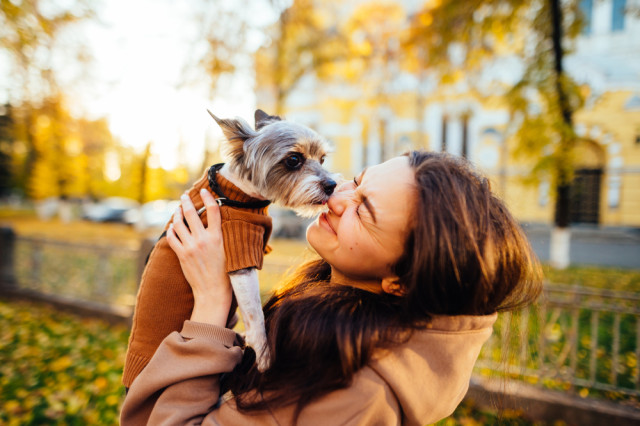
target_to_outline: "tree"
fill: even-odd
[[[46,99],[39,108],[28,110],[34,119],[34,126],[30,131],[35,155],[33,165],[25,179],[29,195],[35,199],[41,199],[49,197],[59,197],[64,200],[81,196],[84,188],[81,183],[83,171],[80,157],[82,152],[81,142],[78,137],[75,121],[69,112],[62,97]]]
[[[340,15],[341,19],[334,20],[335,30],[334,45],[330,52],[311,66],[307,72],[313,73],[323,84],[336,85],[333,87],[357,87],[358,95],[357,100],[345,98],[335,108],[340,111],[343,120],[354,119],[353,115],[357,115],[362,124],[361,133],[363,140],[361,155],[362,166],[392,157],[396,149],[393,139],[388,137],[389,124],[387,119],[388,107],[393,101],[392,96],[393,87],[400,72],[400,64],[402,57],[400,38],[406,23],[406,12],[399,2],[384,0],[355,4],[351,9],[344,5]],[[322,13],[327,11],[318,10],[314,13]]]
[[[13,125],[12,109],[10,104],[5,104],[4,106],[0,106],[0,198],[10,195],[12,188],[12,175],[11,171],[12,167],[11,155],[13,138],[11,134]]]
[[[346,59],[342,59],[339,64],[333,63],[338,68],[332,73],[339,75],[348,80],[370,86],[363,89],[364,94],[373,93],[375,98],[386,99],[389,82],[398,74],[401,56],[401,48],[399,36],[406,21],[406,14],[402,7],[394,2],[385,1],[379,2],[365,3],[355,8],[341,31],[346,39],[347,52]]]
[[[527,20],[522,12],[528,11],[532,3],[519,0],[470,0],[463,2],[448,0],[427,2],[423,8],[413,15],[405,42],[409,58],[413,62],[413,68],[436,71],[443,83],[452,82],[455,72],[463,69],[467,72],[479,71],[484,64],[507,42],[511,48],[517,48],[517,42],[510,41],[509,35],[517,35],[522,23]],[[464,52],[459,52],[458,48],[463,48]]]
[[[243,69],[250,69],[251,51],[248,41],[255,29],[255,25],[251,20],[251,15],[245,12],[253,8],[254,0],[239,0],[232,2],[221,2],[205,0],[201,0],[193,4],[193,19],[197,34],[191,45],[191,50],[184,65],[180,85],[201,84],[204,78],[208,83],[213,97],[231,85],[229,81],[242,73]]]
[[[581,18],[578,1],[542,0],[523,2],[516,0],[474,0],[462,2],[444,0],[440,2],[433,2],[414,17],[409,39],[412,55],[421,66],[437,71],[443,82],[455,82],[456,70],[463,69],[467,72],[479,70],[498,52],[505,49],[519,54],[526,68],[520,81],[505,93],[512,113],[513,132],[516,140],[515,154],[536,160],[531,172],[534,178],[549,174],[555,189],[555,211],[552,244],[560,239],[565,243],[563,247],[552,246],[552,263],[558,267],[567,267],[569,259],[569,187],[573,174],[574,165],[572,155],[576,139],[572,121],[572,113],[583,104],[577,86],[563,70],[563,57],[568,44],[578,35],[581,25]]]
[[[82,183],[84,187],[82,193],[95,201],[105,195],[106,180],[104,174],[107,153],[115,149],[116,142],[113,137],[110,130],[106,119],[90,120],[82,118],[77,120],[78,137],[82,144],[82,165],[84,166]]]
[[[140,181],[137,200],[141,205],[147,201],[148,201],[147,191],[148,181],[149,164],[149,160],[151,153],[151,140],[146,145],[143,153],[140,159]]]
[[[59,50],[64,51],[65,59],[64,64],[66,70],[73,58],[68,52],[75,52],[75,59],[81,63],[86,59],[86,53],[82,46],[67,46],[62,40],[64,31],[73,25],[93,16],[93,11],[85,0],[75,0],[60,6],[57,2],[42,0],[24,0],[17,2],[2,0],[0,4],[0,54],[7,58],[13,68],[10,78],[4,81],[9,98],[14,108],[12,137],[16,138],[15,143],[21,147],[20,162],[15,174],[15,182],[25,191],[38,159],[38,150],[36,146],[37,115],[41,113],[41,109],[48,104],[50,106],[62,95],[57,72],[54,63]]]
[[[565,73],[563,62],[565,48],[563,43],[567,35],[570,40],[578,35],[581,23],[577,2],[561,4],[560,0],[547,0],[540,8],[533,24],[533,29],[539,41],[528,63],[523,78],[513,87],[508,96],[513,114],[521,120],[517,131],[520,153],[530,157],[534,155],[539,159],[533,168],[534,175],[550,174],[555,192],[554,227],[552,232],[550,259],[553,266],[563,269],[569,265],[570,223],[570,187],[575,167],[574,152],[577,140],[573,124],[573,113],[584,104],[578,85]],[[541,111],[533,111],[527,106],[532,88],[541,107]]]
[[[87,57],[82,45],[70,46],[60,36],[71,26],[92,17],[94,12],[85,0],[74,0],[61,7],[57,2],[48,0],[27,0],[17,1],[1,0],[0,5],[0,49],[10,59],[15,72],[11,76],[12,85],[9,89],[12,98],[30,102],[54,95],[58,90],[57,71],[54,66],[54,58],[58,49],[65,49],[65,66],[68,66],[71,59],[69,53],[75,53],[75,59],[82,61]]]
[[[324,2],[323,7],[319,8],[314,0],[294,0],[290,6],[283,8],[276,3],[275,7],[281,9],[277,23],[269,30],[270,44],[264,46],[256,52],[256,79],[258,88],[273,90],[275,102],[274,109],[276,115],[281,115],[285,109],[286,99],[302,78],[309,73],[322,73],[322,67],[346,57],[345,41],[332,23],[335,14],[332,8],[335,2]]]

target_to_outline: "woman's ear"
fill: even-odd
[[[395,276],[390,277],[382,279],[381,285],[383,292],[397,296],[404,296],[406,293],[406,289],[399,281],[399,277]]]

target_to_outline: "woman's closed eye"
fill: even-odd
[[[358,201],[358,205],[356,208],[356,212],[359,217],[361,217],[360,210],[361,205],[364,204],[366,210],[370,216],[374,223],[377,223],[374,210],[368,198],[362,193],[357,193]],[[354,177],[353,181],[354,185],[354,189],[359,187],[358,177]],[[362,179],[362,173],[359,178]],[[364,170],[363,173],[364,175]]]
[[[358,217],[361,218],[360,213],[360,209],[362,201],[360,196],[358,196],[356,210],[355,210]],[[359,186],[357,181],[357,177],[355,177],[353,178],[354,188],[356,188]]]

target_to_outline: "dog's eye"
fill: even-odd
[[[297,169],[301,166],[303,162],[303,158],[302,155],[298,154],[290,154],[285,160],[285,164],[288,168],[293,169]]]
[[[319,162],[320,162],[321,166],[323,164],[325,160],[325,156],[322,156]]]

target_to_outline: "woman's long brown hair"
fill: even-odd
[[[239,410],[250,411],[296,404],[296,417],[306,404],[334,390],[349,386],[355,373],[367,364],[376,350],[407,341],[413,331],[427,324],[432,315],[481,315],[523,306],[535,300],[542,290],[539,264],[520,228],[501,201],[492,194],[487,180],[474,172],[467,161],[444,153],[414,152],[408,154],[410,164],[415,173],[417,201],[404,252],[394,269],[404,290],[403,295],[377,294],[351,287],[330,284],[331,266],[321,259],[302,265],[287,285],[263,306],[272,365],[262,374],[255,367],[255,354],[248,348],[241,364],[223,380],[223,390],[232,391]]]

